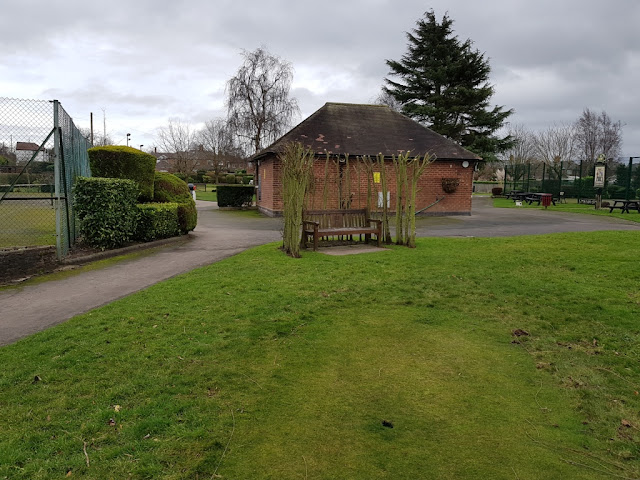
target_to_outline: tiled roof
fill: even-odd
[[[385,106],[337,103],[327,103],[273,144],[256,154],[254,158],[259,158],[271,153],[279,153],[288,142],[300,142],[317,153],[348,154],[352,156],[369,155],[374,156],[381,152],[386,156],[396,155],[409,150],[415,155],[431,154],[440,159],[457,159],[480,160],[478,156],[439,134],[409,118]]]
[[[40,146],[34,143],[30,142],[17,142],[16,145],[16,150],[33,151],[38,151]]]

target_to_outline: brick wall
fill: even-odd
[[[43,247],[35,247],[0,250],[0,283],[6,283],[13,280],[16,280],[40,273],[44,273],[52,271],[58,267],[55,247],[49,246]]]
[[[462,160],[438,160],[428,166],[418,183],[416,212],[440,200],[437,204],[423,211],[422,215],[469,215],[471,211],[471,197],[473,185],[473,169],[471,165],[466,168],[462,167]],[[349,160],[348,175],[346,163],[339,164],[334,159],[330,160],[328,167],[324,158],[317,158],[313,165],[314,181],[306,202],[309,209],[340,208],[340,198],[343,205],[353,208],[367,208],[367,176],[363,163],[354,158]],[[280,168],[280,163],[271,156],[260,165],[262,196],[259,205],[260,210],[269,215],[281,214],[283,207]],[[385,169],[390,200],[390,211],[395,211],[396,181],[393,164],[390,160],[385,163]],[[454,193],[446,193],[442,187],[442,178],[459,178],[459,185]],[[374,195],[372,211],[378,210],[378,200],[381,184],[372,184]],[[328,187],[326,203],[324,193],[325,169]],[[380,172],[379,168],[376,164],[373,171]]]

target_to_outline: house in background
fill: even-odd
[[[33,161],[49,161],[49,156],[47,150],[42,148],[38,145],[34,143],[30,142],[17,142],[15,151],[16,159],[16,164],[23,164],[29,161],[32,157],[35,152],[38,152]]]
[[[257,164],[258,206],[260,211],[270,216],[281,216],[283,209],[281,163],[278,156],[289,142],[299,142],[315,152],[313,187],[307,200],[308,208],[324,208],[325,192],[328,192],[326,208],[365,208],[367,204],[367,174],[361,157],[369,156],[374,160],[380,152],[383,156],[388,189],[386,195],[382,192],[378,174],[373,173],[378,207],[382,206],[385,195],[392,212],[395,208],[396,180],[392,157],[409,151],[411,156],[434,155],[437,159],[429,165],[419,180],[416,211],[426,215],[470,215],[474,170],[481,158],[450,140],[386,106],[337,103],[327,103],[317,111],[270,146],[257,153],[251,160]],[[381,172],[376,164],[374,171]],[[326,161],[328,152],[330,161]]]

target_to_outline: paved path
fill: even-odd
[[[244,212],[220,212],[215,203],[198,201],[198,225],[185,242],[159,249],[156,253],[136,259],[117,263],[105,268],[73,275],[67,278],[0,292],[0,345],[9,344],[22,337],[62,322],[74,316],[128,295],[163,280],[236,254],[250,247],[281,239],[279,219],[247,217]]]
[[[280,240],[282,220],[278,219],[250,217],[243,213],[219,211],[213,202],[197,202],[199,214],[198,226],[184,242],[163,248],[147,256],[114,264],[106,268],[85,272],[62,279],[0,292],[0,345],[9,344],[23,337],[64,321],[76,315],[123,297],[158,282],[179,274],[233,255],[253,246]],[[461,217],[427,217],[418,219],[417,236],[502,236],[606,230],[640,230],[640,225],[611,217],[571,214],[533,209],[493,209],[488,198],[474,198],[473,215]]]
[[[416,229],[417,236],[458,237],[476,236],[481,237],[493,237],[542,234],[568,232],[584,232],[610,230],[633,230],[640,231],[640,223],[625,221],[615,217],[578,214],[554,211],[552,207],[547,211],[543,209],[517,208],[493,208],[491,197],[474,197],[472,215],[468,216],[436,217],[418,217]]]

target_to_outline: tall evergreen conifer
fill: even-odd
[[[510,136],[500,137],[495,134],[502,126],[505,119],[514,112],[501,106],[491,107],[489,102],[495,88],[489,84],[490,65],[487,59],[477,50],[472,49],[472,41],[468,39],[462,43],[453,33],[452,20],[445,14],[439,24],[432,10],[425,13],[425,17],[417,22],[417,27],[407,34],[408,50],[400,61],[387,60],[391,75],[398,81],[387,78],[383,90],[402,104],[402,112],[489,161],[494,160],[496,154],[512,146],[512,140]]]

